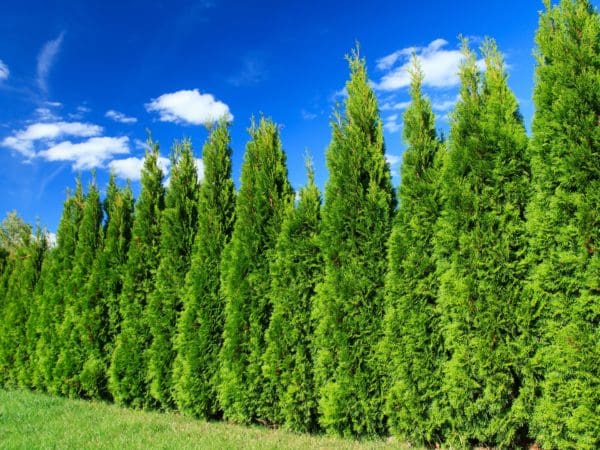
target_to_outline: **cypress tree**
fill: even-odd
[[[600,295],[600,16],[589,0],[564,0],[554,6],[545,0],[546,11],[541,15],[536,40],[537,48],[536,85],[534,91],[535,112],[531,150],[534,194],[528,212],[528,227],[531,237],[532,270],[528,286],[532,310],[531,352],[535,352],[532,377],[528,381],[529,388],[536,396],[530,432],[544,448],[592,449],[600,447],[600,328],[598,324]]]
[[[440,212],[441,203],[439,181],[441,166],[446,151],[435,131],[435,120],[430,101],[422,95],[421,87],[424,75],[418,64],[418,60],[414,58],[411,73],[411,103],[404,113],[404,137],[407,147],[404,151],[399,192],[399,207],[389,240],[388,267],[385,285],[386,313],[384,323],[384,338],[382,342],[383,362],[389,377],[385,400],[385,411],[391,431],[399,440],[432,445],[443,441],[436,414],[440,407],[442,374],[441,369],[444,358],[443,339],[439,329],[439,318],[436,310],[438,282],[433,247],[435,224]]]
[[[308,184],[301,189],[297,206],[292,203],[288,205],[270,267],[271,285],[269,296],[272,306],[272,316],[266,334],[266,347],[263,370],[268,390],[274,393],[271,421],[282,424],[292,430],[304,432],[316,431],[317,425],[317,410],[313,372],[312,340],[314,325],[311,316],[312,304],[316,286],[321,279],[322,261],[318,240],[320,221],[321,196],[318,188],[315,184],[312,166],[308,164]]]
[[[185,281],[185,276],[189,269],[192,248],[197,226],[198,190],[198,177],[193,152],[189,140],[175,145],[171,159],[170,183],[165,198],[165,208],[162,214],[161,223],[160,261],[157,271],[154,291],[150,296],[146,313],[151,334],[151,344],[148,350],[148,379],[151,395],[162,408],[171,408],[174,404],[172,394],[172,369],[175,353],[173,342],[176,330],[176,321],[181,309],[181,297]]]
[[[520,395],[522,358],[521,315],[523,301],[522,287],[526,274],[523,260],[526,249],[524,211],[528,199],[529,165],[526,158],[527,138],[514,94],[509,89],[502,59],[493,41],[487,39],[482,48],[487,70],[483,77],[477,68],[475,55],[463,41],[465,60],[460,70],[462,84],[458,103],[452,117],[449,153],[442,184],[445,203],[439,223],[438,241],[440,280],[439,306],[441,327],[449,360],[444,365],[444,380],[442,388],[447,397],[448,404],[443,418],[448,426],[447,443],[462,447],[476,443],[507,446],[521,445],[526,433],[526,419],[517,399]]]
[[[218,396],[226,418],[238,422],[247,422],[266,418],[269,406],[263,395],[262,359],[265,348],[264,336],[271,313],[268,296],[270,280],[268,263],[278,235],[286,206],[293,199],[293,193],[287,177],[285,155],[281,147],[277,126],[269,119],[262,118],[257,127],[254,123],[249,130],[251,140],[247,145],[242,169],[241,186],[235,209],[236,220],[231,240],[225,249],[221,268],[223,293],[225,300],[225,317],[222,349],[220,353],[220,380]]]
[[[147,367],[144,354],[150,343],[150,331],[144,314],[149,296],[154,286],[154,274],[159,264],[160,234],[160,216],[164,206],[163,172],[158,165],[159,147],[149,139],[149,149],[146,154],[141,179],[141,193],[135,205],[131,242],[129,247],[122,292],[119,298],[119,308],[122,319],[120,330],[116,340],[109,370],[109,390],[117,403],[141,407],[151,404],[146,379]]]
[[[64,318],[59,330],[59,355],[54,371],[55,382],[63,394],[72,397],[79,397],[85,393],[79,375],[83,369],[88,357],[94,350],[95,328],[93,308],[85,294],[85,287],[98,250],[101,249],[102,241],[101,229],[103,216],[100,194],[94,180],[90,186],[84,202],[82,217],[79,228],[72,269],[66,286],[65,297],[65,309]],[[93,369],[86,367],[88,371]]]
[[[118,297],[122,289],[123,278],[131,232],[133,213],[133,197],[129,184],[123,190],[116,187],[115,178],[111,173],[104,206],[106,216],[104,240],[102,251],[97,254],[87,283],[83,293],[86,304],[80,320],[84,322],[87,332],[85,349],[82,358],[84,362],[79,374],[82,390],[86,396],[96,398],[108,398],[107,383],[107,370],[116,337],[120,324]]]
[[[386,267],[387,244],[395,202],[389,167],[386,161],[381,121],[376,98],[369,84],[364,60],[355,51],[349,60],[351,74],[346,86],[348,94],[345,104],[345,113],[336,113],[330,146],[327,152],[327,164],[330,175],[326,185],[321,237],[325,273],[323,281],[318,288],[314,311],[316,322],[315,342],[316,348],[315,373],[321,425],[328,433],[344,435],[365,435],[383,432],[381,375],[374,353],[382,334],[383,304],[383,286]]]
[[[74,257],[78,239],[78,232],[83,213],[84,195],[80,179],[77,179],[76,189],[74,195],[69,194],[65,202],[57,233],[57,245],[43,262],[41,275],[36,292],[39,307],[36,328],[39,334],[35,358],[35,368],[33,374],[33,385],[39,389],[43,389],[55,394],[59,392],[59,383],[55,383],[54,372],[60,349],[59,330],[62,324],[65,308],[65,287],[68,283],[74,262]]]
[[[175,342],[176,352],[173,375],[174,397],[179,410],[194,417],[213,418],[218,416],[220,409],[217,400],[217,377],[219,365],[218,356],[222,343],[224,316],[224,303],[220,288],[220,266],[223,249],[230,238],[234,223],[235,189],[231,174],[231,159],[230,136],[227,123],[223,120],[212,130],[203,148],[204,177],[199,190],[198,217],[198,227],[195,238],[190,269],[185,280],[185,289],[182,295],[183,310],[177,325],[177,334]]]

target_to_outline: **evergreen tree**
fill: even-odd
[[[436,414],[440,407],[442,374],[441,369],[444,358],[443,337],[439,329],[439,319],[436,307],[438,282],[433,247],[435,224],[440,212],[441,203],[439,183],[440,171],[446,151],[435,131],[435,119],[429,100],[423,96],[421,89],[424,75],[415,56],[411,72],[411,104],[404,113],[404,139],[407,145],[403,158],[399,191],[399,208],[389,240],[388,269],[385,286],[386,310],[384,325],[385,336],[381,347],[384,366],[389,377],[385,408],[390,429],[399,440],[422,444],[442,443],[442,437]]]
[[[537,46],[536,86],[534,92],[535,111],[531,152],[534,195],[528,211],[528,227],[531,237],[532,270],[528,287],[532,310],[531,352],[535,352],[533,372],[527,384],[531,393],[537,395],[530,433],[545,448],[591,449],[600,447],[600,331],[599,325],[600,285],[600,16],[589,0],[563,0],[554,7],[546,0],[546,10],[541,16],[536,38]]]
[[[42,261],[47,247],[45,239],[39,227],[35,236],[31,236],[31,226],[23,224],[21,229],[22,234],[17,245],[12,248],[8,257],[12,259],[10,270],[7,271],[4,292],[4,300],[0,309],[0,372],[0,385],[13,388],[18,387],[28,387],[31,381],[30,374],[31,347],[28,340],[28,323],[30,314],[35,313],[32,295],[40,273]]]
[[[162,214],[161,223],[160,261],[156,275],[155,290],[150,296],[146,313],[150,329],[152,342],[148,350],[148,379],[151,396],[164,408],[171,408],[173,404],[172,370],[175,353],[173,342],[176,330],[176,321],[181,309],[181,298],[185,280],[185,276],[189,269],[194,237],[197,229],[198,187],[198,177],[193,152],[189,140],[175,145],[171,159],[170,183],[165,197],[165,208]]]
[[[74,195],[69,194],[64,204],[63,210],[57,232],[57,245],[44,260],[42,267],[42,273],[36,291],[37,301],[39,306],[37,322],[34,326],[39,334],[35,357],[35,366],[32,376],[33,385],[37,388],[46,390],[52,393],[58,393],[59,383],[54,383],[54,369],[60,351],[59,340],[59,329],[62,324],[65,308],[65,288],[71,275],[78,238],[78,232],[83,213],[84,197],[81,181],[77,178],[77,185]]]
[[[221,268],[222,274],[222,289],[225,300],[225,317],[222,349],[220,353],[220,374],[219,399],[226,418],[238,422],[248,422],[267,417],[269,408],[263,396],[262,358],[265,348],[264,336],[271,312],[268,296],[270,280],[268,263],[278,235],[286,206],[292,201],[293,193],[287,177],[285,155],[281,147],[277,126],[269,119],[261,118],[258,126],[253,124],[249,131],[252,140],[247,144],[242,170],[241,185],[235,209],[236,220],[231,240],[225,249]]]
[[[300,190],[298,203],[296,207],[291,202],[287,209],[270,267],[271,281],[271,289],[269,296],[272,306],[272,316],[266,334],[266,347],[263,370],[266,382],[266,389],[274,393],[271,421],[283,424],[287,428],[297,431],[309,432],[316,430],[317,420],[317,409],[313,376],[312,338],[314,331],[314,325],[311,319],[312,304],[316,286],[321,279],[322,261],[318,240],[320,221],[321,195],[314,181],[314,173],[311,165],[308,165],[308,184]]]
[[[389,167],[385,160],[385,147],[376,97],[369,85],[364,61],[355,52],[349,59],[351,75],[346,85],[348,96],[345,102],[345,114],[337,113],[333,125],[332,139],[327,154],[327,163],[330,175],[326,185],[321,238],[325,273],[323,281],[318,288],[314,311],[316,322],[315,342],[316,348],[315,373],[321,425],[328,433],[344,435],[365,435],[383,432],[381,371],[377,367],[375,351],[382,334],[383,304],[383,286],[386,267],[387,244],[395,202]]]
[[[104,208],[106,216],[104,241],[102,251],[98,253],[83,293],[86,304],[81,318],[87,330],[87,340],[82,358],[84,363],[79,374],[82,389],[86,396],[96,398],[107,398],[107,369],[120,323],[120,316],[118,300],[122,287],[133,216],[133,197],[129,184],[122,190],[116,186],[115,177],[111,173]]]
[[[160,218],[164,205],[163,173],[158,165],[159,147],[149,139],[148,145],[149,149],[146,154],[141,179],[141,192],[135,206],[131,242],[129,247],[122,292],[119,298],[119,308],[122,319],[120,330],[116,340],[109,370],[109,386],[110,392],[117,403],[141,407],[151,404],[146,378],[147,368],[144,353],[150,344],[150,331],[144,314],[149,296],[154,286],[154,275],[159,263],[160,235]]]
[[[526,434],[526,418],[517,399],[520,395],[522,359],[521,333],[523,302],[522,287],[526,274],[523,260],[526,250],[524,211],[528,199],[529,165],[526,157],[527,139],[515,96],[509,89],[501,55],[493,41],[487,39],[482,48],[487,70],[482,77],[477,67],[475,55],[463,41],[465,60],[460,70],[462,84],[458,103],[452,117],[449,153],[442,184],[445,203],[439,225],[437,248],[439,257],[440,283],[439,309],[440,325],[449,359],[444,365],[444,380],[442,388],[449,402],[442,418],[448,426],[447,443],[462,447],[476,443],[507,446],[520,445]]]
[[[224,315],[224,303],[220,288],[220,266],[223,249],[230,238],[234,223],[235,189],[231,174],[231,154],[229,130],[226,121],[221,121],[219,125],[210,131],[209,137],[203,148],[204,177],[199,192],[198,217],[198,228],[195,238],[190,269],[185,280],[185,290],[182,294],[183,311],[177,325],[177,334],[175,342],[177,356],[174,365],[173,382],[175,399],[179,410],[194,417],[215,418],[219,413],[219,406],[217,400],[217,377],[219,365],[218,356],[222,343]]]
[[[63,394],[72,397],[80,397],[85,391],[79,376],[88,360],[88,356],[94,353],[94,342],[97,330],[94,321],[94,305],[90,304],[85,292],[85,287],[98,250],[101,249],[102,241],[101,229],[103,216],[100,194],[94,180],[90,186],[84,202],[82,218],[80,224],[71,273],[66,285],[64,318],[59,330],[59,355],[54,371],[55,382]],[[100,369],[85,366],[85,371]]]

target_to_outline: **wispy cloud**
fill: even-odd
[[[16,132],[11,136],[6,137],[1,143],[2,146],[9,148],[18,152],[28,159],[30,159],[36,156],[35,147],[35,143],[39,141],[45,142],[52,141],[59,138],[68,136],[79,137],[88,137],[97,136],[101,134],[103,130],[100,126],[88,123],[59,121],[57,122],[37,122],[20,131]]]
[[[121,137],[93,137],[82,142],[76,143],[69,141],[64,141],[38,153],[39,156],[49,161],[66,161],[71,162],[74,170],[85,170],[100,167],[104,167],[105,163],[110,160],[116,155],[125,154],[129,153],[128,137],[123,136]]]
[[[10,72],[8,67],[7,64],[0,60],[0,82],[4,81],[5,80],[9,77]]]
[[[401,102],[385,102],[380,108],[381,111],[406,110],[405,109],[412,103],[409,101],[405,101]]]
[[[383,125],[384,129],[391,133],[394,133],[400,130],[402,126],[401,122],[399,120],[399,116],[398,114],[394,114],[389,116],[384,119],[384,123]]]
[[[229,77],[227,81],[231,84],[238,87],[243,86],[255,85],[268,78],[268,73],[264,59],[265,59],[264,55],[259,52],[252,52],[245,55],[242,59],[242,68],[236,75]]]
[[[432,102],[432,109],[439,112],[444,112],[448,111],[453,108],[456,104],[459,98],[459,95],[455,96],[457,97],[451,98],[441,99],[437,99]]]
[[[63,30],[56,39],[46,42],[38,55],[37,62],[37,83],[40,89],[45,93],[47,92],[47,77],[49,72],[60,49],[65,34]]]
[[[301,111],[301,115],[304,120],[312,120],[316,118],[317,116],[317,114],[302,109]]]
[[[460,81],[458,75],[459,69],[463,56],[459,49],[446,49],[448,42],[443,39],[436,39],[425,47],[411,47],[399,50],[378,60],[377,67],[387,72],[375,86],[380,91],[392,91],[404,88],[410,85],[410,75],[408,70],[411,66],[410,55],[415,52],[424,73],[423,85],[434,88],[450,88],[458,85]],[[482,62],[478,61],[480,67]]]
[[[109,110],[105,113],[105,117],[109,118],[117,122],[127,124],[135,123],[137,122],[137,118],[129,116],[126,115],[120,112],[113,110]]]
[[[197,88],[192,90],[182,90],[171,93],[164,94],[146,104],[145,107],[148,112],[158,112],[160,120],[166,122],[186,123],[197,125],[216,122],[221,118],[226,117],[229,121],[233,120],[233,116],[230,112],[228,105],[220,101],[216,100],[212,94],[201,94]]]
[[[393,177],[395,177],[399,176],[399,170],[400,163],[402,159],[401,155],[386,154],[385,157],[390,167],[391,173]]]

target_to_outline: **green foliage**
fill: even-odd
[[[235,208],[236,220],[231,240],[225,249],[221,269],[223,294],[225,301],[225,318],[222,348],[220,354],[220,379],[218,396],[226,418],[238,422],[246,422],[266,418],[270,406],[263,392],[262,358],[265,349],[264,334],[269,322],[271,311],[268,295],[270,285],[269,262],[281,225],[285,209],[294,197],[288,180],[285,155],[281,147],[277,126],[269,119],[262,118],[257,127],[254,123],[249,131],[252,140],[247,144],[242,170],[241,185]]]
[[[227,123],[223,120],[219,125],[211,130],[209,137],[203,148],[204,177],[199,192],[198,217],[198,228],[195,238],[190,269],[185,280],[185,289],[182,295],[183,310],[178,322],[175,344],[177,356],[174,364],[173,377],[174,396],[179,410],[194,417],[213,418],[218,417],[219,409],[217,398],[217,377],[219,366],[218,356],[222,343],[224,316],[224,303],[220,288],[220,267],[223,248],[230,238],[234,223],[235,189],[231,174],[231,159],[230,136]]]
[[[94,306],[90,303],[85,291],[85,287],[95,260],[96,254],[102,244],[102,224],[103,214],[99,191],[94,181],[90,186],[84,202],[82,217],[79,228],[72,269],[65,288],[65,309],[63,321],[59,328],[58,335],[60,349],[54,372],[54,380],[60,392],[71,397],[77,397],[87,394],[78,375],[85,369],[89,355],[93,355],[97,330]]]
[[[296,207],[292,204],[288,206],[270,267],[271,289],[269,296],[272,306],[272,315],[265,339],[266,348],[263,369],[266,385],[265,389],[273,394],[271,421],[283,424],[287,429],[306,432],[315,431],[317,427],[317,408],[313,375],[312,339],[315,327],[311,318],[312,303],[315,293],[315,287],[321,281],[322,261],[318,240],[320,221],[321,196],[318,188],[315,184],[312,166],[308,166],[308,184],[300,190],[298,203]]]
[[[526,275],[523,260],[526,248],[524,212],[528,197],[529,167],[526,157],[527,139],[515,97],[508,88],[502,58],[493,41],[487,39],[482,48],[486,66],[485,75],[479,73],[474,53],[463,43],[465,58],[460,70],[461,84],[460,98],[452,117],[449,152],[442,180],[442,193],[445,203],[440,217],[436,246],[440,284],[439,304],[440,326],[449,360],[444,364],[444,379],[442,387],[448,403],[442,419],[448,427],[447,442],[462,447],[476,443],[510,446],[518,445],[525,436],[526,418],[516,399],[520,394],[522,359],[521,336],[522,284]]]
[[[5,272],[6,279],[2,295],[3,300],[0,311],[0,384],[9,387],[30,387],[31,383],[32,356],[35,351],[36,336],[29,326],[30,318],[36,316],[36,303],[33,295],[41,270],[42,262],[47,249],[47,243],[43,232],[38,228],[35,236],[32,236],[30,226],[20,223],[18,227],[20,236],[18,242],[13,240],[10,250],[10,268]],[[8,220],[17,217],[9,215]]]
[[[422,95],[421,87],[424,75],[415,56],[411,72],[411,103],[404,113],[404,139],[407,145],[403,158],[399,196],[399,207],[389,240],[388,269],[385,286],[386,310],[384,325],[385,334],[381,349],[383,362],[388,379],[385,409],[391,431],[401,441],[432,444],[442,442],[442,432],[437,415],[442,401],[441,389],[442,375],[441,370],[445,357],[443,349],[443,338],[439,328],[439,314],[436,310],[438,282],[433,247],[435,224],[440,212],[440,172],[446,149],[441,143],[435,131],[435,119],[429,100]]]
[[[84,322],[88,333],[88,348],[83,356],[84,362],[79,377],[82,389],[86,396],[97,398],[109,398],[107,383],[107,372],[116,337],[120,328],[120,316],[118,298],[122,288],[133,217],[133,197],[129,185],[121,190],[115,184],[114,175],[110,176],[104,208],[107,218],[105,226],[104,244],[101,252],[98,253],[83,293],[86,303],[85,312],[80,319]]]
[[[546,448],[592,449],[600,447],[600,330],[599,324],[600,309],[600,15],[588,0],[563,0],[555,7],[546,2],[547,9],[541,16],[536,38],[537,46],[536,86],[534,92],[535,112],[531,149],[534,196],[528,211],[532,268],[529,285],[532,309],[531,353],[535,352],[529,382],[531,393],[538,393],[531,425],[532,435]]]
[[[57,245],[44,261],[41,275],[36,292],[38,306],[38,319],[35,326],[39,334],[35,357],[35,366],[33,374],[33,384],[36,388],[47,390],[52,393],[58,393],[60,384],[55,379],[54,372],[60,349],[59,330],[62,325],[65,309],[65,290],[71,276],[78,239],[78,233],[83,214],[85,198],[79,178],[74,195],[69,195],[65,201],[61,218],[57,232]]]
[[[351,75],[346,85],[348,96],[345,102],[345,114],[336,114],[327,159],[330,177],[326,185],[321,238],[325,274],[315,301],[314,317],[317,322],[315,334],[315,373],[321,425],[329,433],[344,435],[365,435],[383,432],[381,373],[377,366],[375,350],[382,334],[383,304],[383,286],[386,267],[386,243],[388,239],[395,202],[389,167],[385,160],[385,148],[376,97],[369,85],[364,61],[355,52],[349,59]]]
[[[150,343],[150,333],[145,314],[148,298],[154,287],[155,272],[159,264],[160,238],[160,218],[165,202],[164,198],[163,173],[158,165],[159,147],[149,139],[148,145],[149,149],[146,154],[141,179],[142,189],[135,206],[131,241],[129,246],[122,291],[119,300],[119,308],[122,319],[120,330],[115,343],[109,370],[109,390],[116,402],[137,407],[142,407],[151,404],[146,380],[147,366],[144,354]]]
[[[171,155],[170,183],[166,194],[164,210],[161,219],[160,261],[157,271],[154,290],[149,299],[146,313],[151,335],[151,344],[147,352],[148,362],[148,372],[147,376],[151,395],[162,408],[170,408],[174,406],[172,394],[172,375],[175,352],[173,345],[176,329],[176,321],[182,306],[181,298],[186,274],[189,269],[194,237],[197,229],[198,211],[198,176],[193,152],[189,141],[185,141],[181,144],[176,144]]]

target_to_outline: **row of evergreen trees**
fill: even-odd
[[[212,128],[203,149],[204,179],[199,183],[190,141],[174,145],[168,189],[158,164],[159,146],[150,140],[142,173],[140,197],[134,202],[130,187],[119,188],[111,177],[103,204],[94,181],[85,194],[80,182],[65,203],[54,248],[50,248],[45,237],[11,215],[2,223],[0,265],[0,383],[5,386],[30,388],[73,397],[108,399],[137,408],[177,409],[195,417],[278,424],[294,430],[356,436],[392,433],[400,440],[423,444],[519,446],[536,439],[544,448],[599,448],[600,440],[600,17],[588,0],[564,0],[555,7],[547,1],[538,32],[533,138],[528,139],[515,96],[508,87],[504,61],[494,42],[487,39],[481,49],[487,70],[479,71],[476,55],[464,41],[460,93],[447,142],[438,135],[430,102],[421,91],[423,76],[415,59],[412,70],[411,103],[404,115],[405,151],[398,194],[392,187],[376,97],[369,84],[364,62],[356,52],[351,56],[345,108],[335,113],[327,159],[329,174],[323,202],[309,163],[307,184],[294,196],[276,123],[263,117],[251,126],[237,194],[232,180],[230,137],[225,121]]]

